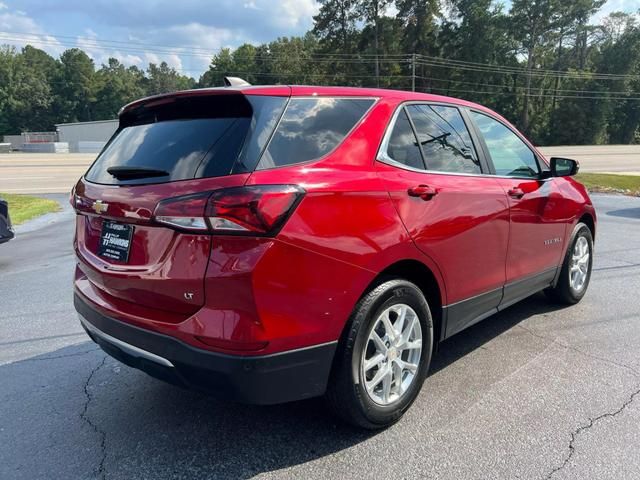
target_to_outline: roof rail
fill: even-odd
[[[224,83],[226,87],[232,87],[251,86],[251,84],[243,79],[238,77],[233,77],[225,76],[224,79]]]

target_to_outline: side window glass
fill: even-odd
[[[387,155],[392,159],[397,162],[416,169],[424,169],[424,165],[418,144],[412,128],[404,108],[398,115],[388,142],[387,151]]]
[[[375,100],[367,98],[344,98],[303,97],[291,99],[273,136],[257,167],[258,170],[291,165],[317,159],[329,153],[341,143],[350,131],[361,119],[372,105]]]
[[[484,138],[486,144],[497,175],[504,176],[529,177],[533,178],[539,176],[539,169],[537,161],[533,152],[519,137],[506,126],[494,119],[482,113],[471,111],[471,115],[481,133]]]
[[[415,126],[417,135],[423,151],[427,170],[455,173],[469,173],[474,174],[481,173],[480,163],[467,128],[459,111],[456,107],[433,105],[411,105],[407,107]]]

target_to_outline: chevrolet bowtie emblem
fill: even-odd
[[[98,214],[104,213],[108,211],[107,210],[109,205],[105,203],[104,204],[101,200],[97,200],[95,201],[94,201],[91,208]]]

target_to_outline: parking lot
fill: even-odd
[[[543,295],[536,295],[446,341],[432,363],[431,374],[412,409],[397,425],[378,433],[358,432],[335,421],[326,411],[320,399],[273,407],[252,407],[223,402],[159,382],[104,355],[81,330],[72,305],[71,279],[74,266],[72,247],[73,215],[66,203],[66,195],[52,195],[64,205],[64,212],[47,216],[19,228],[16,240],[0,246],[0,478],[22,479],[149,478],[452,478],[601,479],[640,478],[640,300],[640,198],[594,195],[599,218],[593,279],[588,294],[580,305],[560,309],[549,304]]]

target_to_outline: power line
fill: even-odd
[[[420,62],[425,58],[424,63],[445,63],[451,65],[482,67],[486,67],[511,73],[523,73],[528,74],[529,71],[524,67],[518,66],[500,65],[489,63],[472,62],[453,59],[446,59],[439,57],[435,57],[423,55],[417,55]],[[569,74],[574,75],[579,75],[592,76],[593,72],[584,70],[568,71],[545,69],[534,69],[533,72],[552,76]],[[599,73],[598,75],[605,77],[639,77],[638,75],[628,74],[613,74]]]
[[[619,97],[589,96],[580,96],[556,95],[556,96],[549,94],[523,94],[514,92],[469,90],[463,89],[454,89],[438,88],[436,87],[433,89],[448,92],[444,95],[449,95],[450,92],[457,93],[471,93],[488,95],[509,96],[526,96],[530,98],[547,98],[568,99],[587,99],[591,100],[595,99],[600,100],[625,100],[640,101],[640,97]],[[428,91],[422,88],[421,93],[429,93],[436,94],[431,91]]]
[[[505,84],[492,84],[481,82],[464,81],[451,78],[439,78],[416,75],[417,78],[433,81],[446,82],[457,84],[463,84],[479,86],[484,86],[522,90],[527,90],[527,86],[512,86]],[[548,91],[550,90],[555,92],[570,93],[600,93],[604,95],[616,94],[619,95],[630,95],[637,94],[637,92],[616,91],[600,90],[565,89],[556,89],[552,87],[530,87],[528,91]]]
[[[528,70],[522,67],[467,61],[416,54],[345,54],[313,53],[307,56],[284,54],[258,54],[251,56],[237,56],[232,54],[232,58],[237,61],[242,60],[259,61],[298,60],[317,64],[338,62],[347,64],[399,63],[433,67],[506,75],[523,75],[535,77],[551,77],[593,80],[632,80],[639,79],[640,75],[622,74],[612,74],[582,71],[565,71],[542,69]],[[82,38],[82,47],[96,49],[117,48],[119,52],[138,54],[176,55],[184,57],[191,57],[212,59],[214,51],[190,47],[176,47],[137,43],[138,47],[133,46],[128,42]],[[12,36],[10,32],[0,32],[0,40],[19,42],[28,42],[50,46],[78,47],[78,37],[75,43],[67,41],[63,42],[49,38],[41,38],[45,35],[26,33],[13,33],[19,35],[27,35],[36,38],[29,38]],[[108,43],[117,43],[122,45],[115,46]],[[60,35],[61,38],[75,38]]]
[[[443,59],[441,62],[421,61],[419,60],[416,64],[420,65],[441,68],[454,69],[478,72],[507,75],[517,75],[537,77],[542,77],[575,78],[587,80],[633,80],[640,79],[640,75],[627,75],[599,74],[594,72],[588,73],[581,71],[572,72],[568,71],[561,73],[545,73],[536,69],[529,71],[525,69],[514,70],[516,69],[488,68],[459,65],[455,64],[451,61]]]
[[[545,69],[533,69],[529,71],[524,67],[467,61],[416,54],[371,54],[314,53],[307,56],[294,56],[287,54],[258,54],[251,56],[232,55],[235,60],[263,60],[272,61],[276,59],[288,60],[292,59],[309,61],[314,63],[339,61],[343,63],[373,63],[377,62],[392,63],[416,63],[423,66],[451,68],[457,68],[461,70],[517,75],[528,75],[537,77],[546,76],[578,78],[582,77],[594,80],[610,80],[639,79],[640,75],[596,73],[587,71],[565,71]],[[0,40],[7,40],[17,42],[28,42],[51,46],[64,46],[77,47],[80,41],[84,47],[103,49],[110,48],[129,53],[150,53],[166,55],[176,55],[211,59],[214,54],[223,50],[211,50],[193,47],[151,44],[146,44],[138,42],[129,42],[62,35],[55,37],[51,35],[6,31],[0,33]],[[75,43],[68,41],[64,42],[46,37],[76,39]]]

